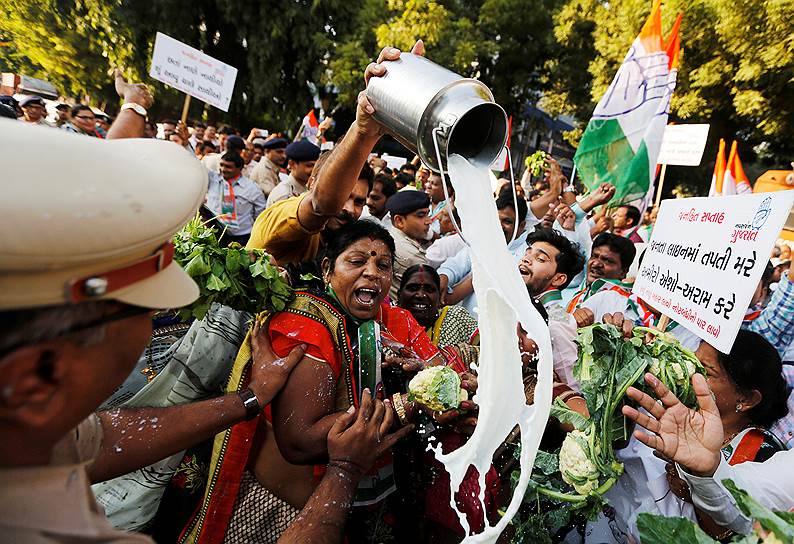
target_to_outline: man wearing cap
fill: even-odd
[[[245,147],[245,140],[239,136],[233,134],[225,137],[225,152],[241,155]],[[222,154],[224,153],[219,152],[215,153],[211,153],[204,156],[201,161],[209,172],[219,173]]]
[[[44,100],[38,96],[28,96],[19,101],[23,112],[23,117],[19,119],[23,122],[30,124],[34,124],[51,127],[53,125],[46,120],[47,111]]]
[[[286,153],[287,141],[282,138],[273,138],[262,143],[262,147],[264,151],[264,155],[257,166],[253,170],[250,177],[260,188],[267,198],[273,190],[280,183],[279,173],[283,164],[286,160]]]
[[[366,91],[361,91],[358,96],[356,118],[346,133],[330,152],[321,168],[314,173],[315,179],[310,190],[302,195],[277,202],[257,218],[247,247],[265,249],[280,266],[314,260],[317,256],[322,240],[348,222],[358,220],[366,203],[367,195],[372,186],[374,174],[367,163],[369,154],[384,132],[382,127],[374,117],[375,109],[366,97]],[[372,77],[382,77],[388,68],[380,62],[399,59],[399,49],[387,47],[381,51],[376,63],[369,64],[364,73],[365,84]],[[415,45],[411,53],[424,55],[424,46],[420,39]]]
[[[55,108],[57,117],[55,123],[56,128],[61,128],[65,123],[69,122],[70,118],[70,106],[65,103],[59,103]]]
[[[170,146],[142,140],[135,144],[142,154],[130,153],[130,146],[71,138],[56,130],[46,134],[2,119],[0,131],[0,159],[10,176],[25,176],[26,183],[10,186],[8,197],[0,201],[0,210],[8,219],[19,221],[32,204],[48,218],[49,226],[0,235],[0,323],[0,501],[0,534],[6,542],[151,543],[146,536],[118,532],[110,526],[90,491],[89,483],[106,480],[152,463],[209,438],[232,425],[257,417],[279,390],[304,351],[297,347],[284,359],[275,358],[265,334],[252,333],[251,378],[247,389],[208,400],[164,408],[122,409],[93,413],[128,375],[151,335],[151,316],[153,309],[176,308],[195,301],[200,289],[173,259],[172,235],[192,216],[203,199],[205,172],[192,158]],[[297,541],[314,541],[331,527],[343,526],[347,508],[364,465],[369,466],[380,446],[379,421],[363,408],[355,427],[353,414],[329,433],[331,458],[344,460],[357,470],[329,470],[291,532]],[[145,119],[134,111],[121,111],[108,137],[141,137]],[[116,87],[126,104],[144,96],[142,86],[128,85],[118,73]],[[41,161],[31,176],[31,150],[43,145],[52,151],[47,161]],[[106,173],[109,163],[117,169],[113,184],[107,184]],[[80,172],[65,185],[62,172]],[[49,205],[41,202],[40,194],[56,195]]]
[[[391,299],[396,301],[403,272],[412,265],[429,263],[426,256],[427,241],[430,234],[431,219],[429,215],[430,198],[425,192],[415,191],[400,191],[389,198],[385,206],[392,218],[392,227],[390,231],[395,241],[395,259],[393,269],[393,278],[390,294]]]
[[[206,205],[216,215],[218,220],[225,226],[224,241],[246,244],[255,220],[266,207],[266,201],[261,191],[251,180],[242,175],[244,161],[240,155],[228,150],[221,158],[219,167],[220,173],[209,171],[207,199]],[[228,146],[232,137],[226,142]]]
[[[307,141],[304,140],[290,143],[285,150],[290,173],[287,180],[280,182],[270,193],[267,200],[267,205],[270,206],[282,200],[301,195],[308,190],[307,185],[316,161],[319,157],[320,151],[319,147]]]

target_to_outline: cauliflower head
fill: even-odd
[[[599,485],[599,471],[591,460],[585,447],[588,442],[588,437],[583,431],[575,430],[568,434],[564,440],[559,453],[559,467],[563,480],[574,487],[577,492],[582,495],[587,495],[596,489]]]
[[[467,399],[466,391],[460,388],[460,378],[456,372],[447,366],[435,366],[424,369],[415,375],[408,384],[409,399],[418,402],[435,411],[443,411],[457,408],[462,401]]]

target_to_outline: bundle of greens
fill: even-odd
[[[729,542],[736,544],[781,544],[785,542],[794,542],[794,512],[774,512],[759,503],[744,491],[738,488],[732,480],[723,480],[725,487],[733,496],[743,514],[756,521],[754,534],[744,536],[735,536]],[[683,544],[715,544],[718,542],[709,536],[691,520],[678,517],[671,518],[643,513],[638,516],[638,527],[642,544],[669,544],[673,542]]]
[[[546,152],[540,150],[526,157],[525,162],[527,168],[532,176],[539,176],[543,171],[545,167],[545,161],[548,156]]]
[[[216,302],[240,311],[255,313],[262,311],[282,311],[292,297],[292,289],[271,262],[268,253],[258,249],[246,250],[236,242],[225,248],[219,244],[217,230],[202,223],[200,216],[196,217],[174,236],[175,259],[200,287],[200,297],[191,305],[179,310],[179,317],[184,320],[191,317],[202,319],[212,304]]]
[[[678,341],[670,335],[642,327],[635,328],[633,337],[627,340],[614,325],[596,324],[580,329],[578,337],[579,357],[573,373],[579,382],[590,416],[588,420],[558,400],[552,404],[550,415],[562,422],[572,425],[575,429],[567,434],[558,453],[539,453],[535,465],[535,472],[525,501],[532,503],[551,502],[538,510],[545,511],[563,507],[581,518],[593,519],[604,504],[602,496],[610,489],[623,472],[623,466],[615,457],[615,448],[625,444],[631,433],[621,412],[628,386],[645,387],[643,376],[646,371],[654,374],[688,406],[695,406],[695,397],[689,380],[695,372],[705,373],[701,364],[692,352],[682,347]],[[549,456],[556,458],[556,470],[550,470]],[[646,335],[653,339],[646,343]]]

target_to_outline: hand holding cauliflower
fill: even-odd
[[[411,380],[408,386],[409,400],[417,402],[434,411],[444,411],[457,408],[461,402],[467,400],[468,396],[465,390],[461,389],[461,383],[460,378],[456,372],[447,366],[434,366],[425,369],[416,374]]]

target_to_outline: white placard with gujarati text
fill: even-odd
[[[662,141],[659,155],[657,159],[657,164],[663,164],[681,166],[698,166],[701,161],[708,135],[710,124],[688,124],[674,125],[666,125]]]
[[[662,201],[657,221],[638,272],[633,292],[659,310],[722,352],[728,353],[731,349],[753,295],[769,258],[771,250],[794,203],[794,191],[777,192],[723,197],[679,199]]]
[[[150,71],[151,77],[169,86],[177,89],[195,98],[227,112],[229,107],[237,74],[237,69],[213,58],[194,48],[159,32],[156,36]]]

